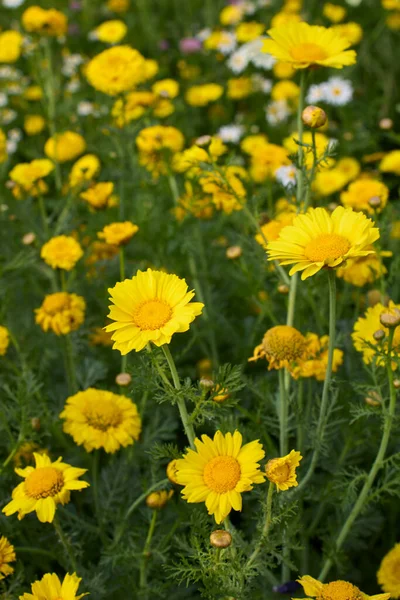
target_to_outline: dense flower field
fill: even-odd
[[[397,253],[400,237],[399,179],[400,175],[399,0],[72,0],[2,0],[0,10],[0,487],[0,599],[7,600],[111,600],[203,598],[224,600],[298,598],[322,600],[400,599],[400,263]]]

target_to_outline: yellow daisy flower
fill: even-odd
[[[95,449],[104,448],[107,453],[115,453],[121,446],[126,447],[138,439],[141,431],[141,420],[135,403],[125,396],[115,394],[109,391],[89,388],[68,398],[64,410],[60,413],[60,418],[65,420],[63,427],[64,432],[70,434],[78,445],[83,445],[86,451],[90,452]]]
[[[201,314],[204,304],[196,302],[190,302],[194,295],[193,291],[188,292],[188,287],[185,280],[180,278],[175,275],[153,270],[149,268],[146,272],[138,271],[137,275],[130,279],[117,283],[115,287],[108,290],[111,295],[112,304],[108,317],[116,322],[107,326],[104,330],[114,332],[112,338],[114,342],[113,348],[119,350],[123,356],[132,350],[141,351],[150,341],[159,346],[170,343],[173,334],[187,331],[191,322]]]
[[[379,229],[372,226],[373,222],[362,213],[355,212],[350,208],[345,209],[339,205],[330,215],[324,208],[309,209],[307,214],[299,215],[294,219],[293,224],[282,229],[278,239],[269,243],[267,249],[269,260],[278,260],[281,265],[287,265],[294,264],[290,271],[290,276],[299,271],[303,271],[302,276],[303,280],[313,275],[325,267],[333,268],[343,264],[347,259],[370,254],[374,251],[366,248],[379,238]]]
[[[96,89],[110,96],[115,96],[132,89],[138,84],[146,80],[145,58],[136,50],[127,45],[121,45],[115,46],[102,52],[91,59],[86,68],[86,76],[90,85]]]
[[[358,287],[361,287],[368,283],[372,283],[387,273],[387,269],[382,263],[379,257],[375,253],[367,256],[350,259],[342,266],[337,269],[337,277],[344,279],[347,282]],[[384,251],[380,253],[380,257],[385,257],[392,256],[392,252]]]
[[[384,591],[389,593],[393,599],[400,598],[400,543],[397,543],[385,556],[382,561],[379,569],[377,573],[377,579],[379,584]]]
[[[307,596],[321,600],[387,600],[390,598],[390,594],[381,594],[370,596],[362,592],[359,588],[348,582],[341,580],[334,581],[326,584],[320,582],[309,575],[305,575],[298,580]],[[304,600],[310,600],[309,598]]]
[[[8,346],[9,346],[10,340],[9,332],[7,328],[3,326],[0,326],[0,356],[4,356],[6,354]]]
[[[66,335],[73,331],[77,330],[84,320],[86,304],[83,298],[75,294],[70,294],[66,292],[58,292],[46,296],[41,306],[35,310],[35,322],[46,332],[50,329],[57,335]]]
[[[79,243],[71,236],[60,235],[52,238],[42,246],[40,256],[46,263],[54,269],[58,268],[69,271],[73,269],[78,260],[83,256],[83,251]]]
[[[57,134],[51,137],[46,141],[44,149],[46,156],[52,160],[61,163],[67,162],[76,158],[84,152],[86,148],[86,140],[79,134],[72,131],[65,131],[65,132]]]
[[[201,439],[195,438],[196,451],[189,449],[184,457],[176,462],[176,477],[179,484],[185,486],[181,495],[190,503],[205,502],[209,514],[214,515],[216,523],[221,523],[233,509],[241,512],[242,506],[241,493],[252,490],[254,483],[264,483],[264,475],[259,471],[260,467],[258,463],[265,455],[262,445],[256,440],[242,446],[242,435],[237,431],[225,435],[218,431],[214,435],[213,440],[206,435],[202,435]]]
[[[73,467],[66,463],[62,463],[60,458],[54,462],[45,454],[34,453],[36,467],[29,466],[23,469],[16,468],[15,472],[25,479],[13,491],[11,501],[3,508],[2,512],[9,516],[17,512],[19,521],[27,514],[35,511],[40,522],[52,522],[54,518],[57,504],[67,504],[70,500],[70,490],[82,490],[90,485],[86,482],[77,480],[88,470]]]
[[[302,459],[300,452],[292,450],[289,454],[283,457],[271,459],[267,463],[266,468],[266,476],[270,482],[276,484],[278,490],[283,491],[288,490],[289,488],[298,486],[296,470]]]
[[[363,362],[367,364],[371,363],[376,353],[374,347],[379,345],[384,350],[387,345],[385,341],[388,337],[389,329],[383,326],[380,321],[380,316],[383,312],[387,312],[395,308],[400,309],[400,305],[390,301],[388,307],[378,302],[374,306],[367,309],[365,315],[359,317],[354,326],[353,332],[351,335],[355,349],[363,354]],[[392,345],[393,355],[397,357],[400,353],[400,328],[396,328],[394,333]],[[379,330],[383,330],[387,337],[382,341],[378,342],[374,337],[374,333]],[[381,356],[377,364],[383,364]]]
[[[13,566],[12,568],[9,563],[16,561],[16,555],[14,550],[14,546],[10,543],[6,537],[2,536],[0,538],[0,581],[14,572]]]
[[[304,22],[292,22],[271,29],[267,32],[271,39],[264,40],[263,51],[269,53],[277,59],[290,64],[296,69],[302,69],[312,66],[317,65],[340,69],[344,66],[353,65],[356,61],[356,51],[347,49],[351,45],[348,40],[340,35],[333,29],[310,25]]]
[[[340,199],[344,206],[367,212],[369,214],[374,214],[375,210],[379,212],[386,206],[389,195],[389,188],[381,182],[370,178],[361,178],[351,183],[348,190],[341,192]],[[377,200],[378,204],[377,206],[371,205],[370,200]]]
[[[19,600],[52,600],[56,599],[63,600],[79,600],[88,594],[86,593],[76,595],[80,583],[82,579],[77,576],[76,573],[71,574],[66,574],[62,583],[57,575],[48,573],[43,576],[43,578],[34,582],[31,586],[32,594],[28,593],[24,593],[24,595],[19,597]]]
[[[127,244],[132,237],[136,234],[139,229],[137,225],[129,221],[123,222],[116,222],[105,226],[102,231],[97,234],[100,239],[104,239],[107,244],[112,245],[118,246]]]
[[[106,208],[109,206],[110,199],[112,198],[114,190],[114,182],[100,182],[96,183],[80,194],[80,198],[84,200],[93,208],[98,210]]]
[[[286,325],[279,325],[271,328],[265,334],[261,344],[255,348],[253,356],[248,361],[255,361],[265,357],[269,363],[269,370],[274,369],[278,370],[285,368],[292,372],[294,363],[302,358],[306,349],[306,339],[296,328]]]

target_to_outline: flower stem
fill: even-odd
[[[119,255],[120,275],[120,281],[124,281],[125,279],[125,264],[124,247],[122,246],[120,246],[119,251]]]
[[[47,65],[46,92],[48,120],[50,132],[54,140],[54,155],[53,160],[55,167],[54,171],[55,177],[56,188],[59,193],[61,191],[62,185],[60,165],[57,154],[57,147],[56,138],[57,134],[56,127],[56,95],[54,75],[51,48],[51,42],[49,38],[46,38],[44,42],[45,56]]]
[[[266,512],[265,520],[261,536],[256,547],[250,557],[247,563],[246,567],[248,567],[254,562],[258,555],[266,538],[267,538],[271,523],[272,517],[272,504],[273,494],[275,485],[271,481],[269,484],[267,499]]]
[[[297,492],[304,488],[313,474],[316,467],[323,438],[326,421],[326,414],[328,406],[329,391],[332,373],[336,327],[336,273],[334,269],[328,269],[329,293],[329,335],[328,358],[321,403],[319,418],[316,433],[316,444],[309,469],[306,475],[302,480],[300,484],[296,489]]]
[[[285,379],[285,372],[282,368],[279,371],[279,413],[280,435],[280,455],[285,456],[288,452],[288,396],[286,392]]]
[[[359,496],[344,524],[338,536],[333,549],[338,552],[349,534],[354,523],[361,512],[367,499],[368,494],[380,469],[382,468],[390,437],[391,430],[395,414],[396,404],[396,391],[393,384],[393,379],[392,360],[391,360],[393,340],[395,329],[391,328],[389,331],[388,342],[388,347],[386,359],[386,368],[389,386],[389,392],[390,396],[389,405],[389,410],[385,412],[383,432],[381,441],[377,455]],[[318,578],[321,582],[325,579],[333,564],[333,558],[328,558],[325,563]]]
[[[70,564],[72,568],[73,572],[77,572],[77,564],[75,558],[73,549],[70,543],[65,535],[59,522],[56,515],[54,517],[53,524],[60,541],[66,552],[69,558]]]
[[[193,426],[190,421],[185,402],[184,398],[177,396],[177,402],[179,411],[182,423],[191,448],[194,449],[194,444],[195,434]],[[174,385],[177,391],[181,390],[181,386],[178,373],[172,356],[168,345],[164,344],[162,348],[170,369]]]
[[[147,560],[149,557],[149,553],[151,541],[154,533],[157,517],[157,510],[153,510],[153,513],[144,547],[142,555],[142,558],[140,566],[140,577],[139,586],[142,588],[146,586],[146,570]]]
[[[69,394],[75,394],[78,390],[78,386],[76,376],[72,345],[71,341],[70,334],[64,336],[65,341],[64,345],[66,362],[67,378],[68,382]]]
[[[47,239],[49,236],[49,229],[47,221],[47,214],[44,199],[43,197],[40,193],[38,196],[38,205],[42,221],[43,229]]]

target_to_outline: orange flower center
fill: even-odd
[[[155,330],[159,329],[167,323],[171,319],[172,313],[172,309],[170,305],[163,301],[158,299],[145,301],[138,306],[133,319],[135,324],[142,330]]]
[[[294,60],[301,62],[307,62],[311,63],[323,60],[327,58],[327,54],[323,48],[321,48],[318,44],[305,42],[297,45],[292,48],[290,52]]]
[[[262,342],[262,346],[267,355],[279,361],[284,360],[294,361],[302,356],[304,352],[306,342],[304,337],[298,330],[293,327],[285,325],[279,325],[281,326],[276,326],[267,331]]]
[[[304,253],[307,259],[313,262],[323,262],[337,259],[344,256],[350,248],[350,243],[344,236],[333,233],[322,234],[308,243],[305,248]]]
[[[203,476],[204,482],[209,489],[218,493],[224,493],[234,489],[241,477],[241,471],[239,463],[234,457],[228,456],[217,456],[210,460],[204,468]]]
[[[345,581],[339,580],[323,585],[320,593],[317,597],[317,600],[362,600],[362,595],[359,589],[355,586]]]
[[[104,432],[111,428],[118,427],[122,422],[122,414],[119,408],[108,401],[107,403],[97,403],[96,406],[89,406],[85,413],[87,424],[93,428]]]
[[[290,474],[290,466],[287,462],[279,464],[281,462],[280,459],[271,459],[267,465],[266,469],[267,475],[274,483],[279,484],[286,482],[289,478]],[[276,460],[278,464],[275,467],[274,460]]]
[[[64,479],[61,471],[53,467],[43,467],[37,468],[30,474],[28,476],[25,481],[25,489],[28,496],[35,499],[45,498],[50,496],[54,496],[61,491],[64,484]]]

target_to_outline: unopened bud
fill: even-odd
[[[119,373],[116,377],[115,382],[116,380],[117,385],[122,386],[124,387],[129,385],[130,384],[132,379],[130,374],[126,373]]]
[[[228,398],[229,398],[229,393],[227,389],[226,388],[222,388],[218,383],[215,387],[215,391],[214,389],[215,394],[212,399],[214,401],[218,403],[222,403],[223,402]]]
[[[374,289],[367,292],[367,300],[368,304],[372,307],[376,305],[377,303],[381,302],[381,294],[380,290]],[[383,304],[387,304],[386,300],[385,302],[384,300]]]
[[[168,464],[166,469],[166,473],[168,478],[171,483],[178,484],[177,475],[177,460],[173,458]]]
[[[381,313],[380,318],[380,323],[384,326],[390,328],[396,328],[400,323],[400,310],[395,307],[385,312]]]
[[[380,396],[378,392],[374,390],[371,390],[368,394],[368,395],[365,399],[366,404],[370,405],[375,407],[380,405],[382,401]]]
[[[339,205],[335,202],[330,202],[327,207],[330,212],[333,212],[338,206]]]
[[[173,495],[173,490],[168,491],[164,490],[159,490],[161,491],[154,492],[148,495],[146,499],[146,504],[149,508],[157,510],[163,508],[168,501]]]
[[[33,417],[31,420],[31,425],[33,430],[38,431],[40,430],[41,426],[41,422],[39,417]]]
[[[288,294],[289,292],[289,286],[286,284],[280,284],[277,289],[280,294]]]
[[[319,128],[323,126],[327,123],[327,116],[324,110],[316,106],[310,105],[305,108],[302,113],[302,120],[305,125],[309,127],[314,129]]]
[[[224,530],[214,530],[210,535],[210,543],[214,548],[223,549],[227,548],[231,545],[232,541],[232,536],[228,531]]]
[[[379,125],[380,129],[385,130],[390,130],[393,126],[393,120],[389,118],[384,118],[380,120]]]
[[[25,234],[22,239],[22,243],[25,245],[29,245],[33,243],[35,241],[36,237],[35,233],[31,232],[30,232],[26,234]]]
[[[206,377],[202,377],[199,382],[200,385],[203,389],[208,390],[214,387],[214,381]]]
[[[373,333],[373,338],[378,342],[383,340],[385,336],[386,335],[384,330],[380,329]]]
[[[242,253],[242,248],[239,246],[232,246],[226,249],[226,257],[230,259],[235,259],[240,257]]]
[[[399,379],[395,379],[393,382],[393,385],[395,389],[399,389],[400,387],[400,381]]]
[[[378,196],[372,196],[368,201],[369,206],[374,209],[379,208],[381,205],[381,198]]]

